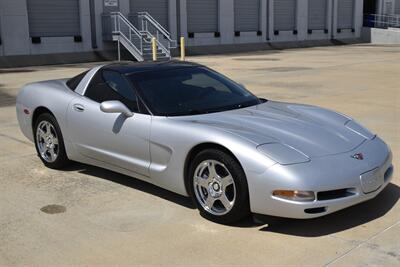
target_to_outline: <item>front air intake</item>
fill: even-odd
[[[342,198],[354,195],[355,189],[351,188],[347,188],[343,189],[334,190],[326,191],[322,191],[317,193],[317,200],[321,201],[326,200],[330,200],[335,199]]]

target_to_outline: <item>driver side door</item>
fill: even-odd
[[[149,176],[150,157],[149,146],[149,140],[151,124],[151,117],[143,107],[139,104],[139,100],[133,87],[125,77],[119,73],[111,70],[99,70],[95,75],[86,90],[83,96],[76,97],[72,102],[68,110],[68,127],[71,127],[71,141],[79,154],[84,157],[116,166],[144,176]],[[134,114],[131,118],[119,113],[105,113],[100,110],[100,106],[103,101],[118,100],[127,106]]]

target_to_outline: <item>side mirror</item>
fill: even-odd
[[[127,117],[132,117],[133,115],[133,114],[124,104],[119,101],[104,101],[106,102],[102,102],[100,106],[100,110],[106,113],[119,113],[123,114]]]

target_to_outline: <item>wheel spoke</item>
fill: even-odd
[[[46,134],[50,134],[51,132],[50,127],[51,129],[50,125],[51,124],[47,122],[45,125],[46,132],[45,130]]]
[[[223,187],[224,187],[224,190],[230,185],[234,183],[233,177],[230,175],[228,175],[226,176],[221,179]]]
[[[38,127],[38,133],[39,137],[43,138],[44,139],[46,135],[46,134],[42,129]]]
[[[216,168],[215,167],[215,163],[213,162],[209,162],[208,168],[209,172],[209,176],[207,177],[210,179],[217,176]]]
[[[222,194],[220,198],[219,199],[223,205],[226,210],[230,210],[232,206],[232,204],[228,199],[225,194]]]
[[[54,153],[54,149],[49,149],[48,151],[50,154],[50,159],[51,161],[55,160],[56,156],[55,151]]]
[[[215,200],[212,196],[208,195],[206,201],[205,200],[207,207],[211,209],[213,207]]]
[[[208,179],[206,178],[204,178],[197,176],[195,178],[195,183],[196,183],[200,186],[206,188],[208,187]]]

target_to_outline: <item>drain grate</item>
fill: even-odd
[[[41,208],[40,210],[45,213],[48,214],[53,214],[64,213],[66,211],[66,207],[61,205],[51,204],[53,205],[47,205]]]

